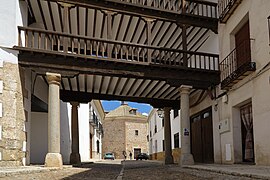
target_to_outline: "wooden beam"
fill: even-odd
[[[49,10],[50,17],[53,29],[53,31],[56,31],[54,20],[52,10],[50,1],[47,1],[47,3]]]
[[[45,18],[42,6],[40,0],[37,0],[38,5],[40,13],[41,13],[41,15],[43,23],[45,29],[48,30],[48,29]]]
[[[60,90],[60,99],[65,102],[77,101],[81,103],[85,103],[89,102],[93,99],[102,100],[113,100],[126,101],[142,103],[146,103],[158,108],[163,106],[164,107],[169,106],[175,108],[179,108],[180,105],[179,100],[168,100],[151,98],[139,97],[126,96],[112,95],[107,94],[89,93],[82,92],[68,91]]]

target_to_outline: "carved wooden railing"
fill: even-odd
[[[251,62],[251,45],[250,40],[246,40],[237,47],[220,63],[221,79],[221,84],[223,88],[227,85],[247,72],[256,70],[256,66],[255,62]]]
[[[59,32],[22,27],[18,27],[19,32],[18,48],[28,51],[32,51],[44,53],[59,54],[59,55],[70,56],[88,59],[96,59],[130,63],[143,64],[147,65],[151,64],[169,66],[198,69],[218,71],[219,70],[218,61],[218,55],[206,53],[186,51],[174,49],[150,46],[138,44],[94,38],[83,36],[73,35]]]
[[[201,16],[211,18],[218,18],[217,9],[217,3],[199,0],[118,0],[124,3],[131,3],[137,5],[147,6],[152,8],[156,8],[162,10],[171,11],[179,13],[188,14],[197,16]]]
[[[229,18],[238,5],[243,1],[241,0],[219,0],[218,3],[219,14],[219,18],[222,23],[225,23]]]

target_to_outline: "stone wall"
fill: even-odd
[[[104,132],[104,136],[102,140],[102,151],[103,157],[106,152],[112,152],[115,154],[115,158],[119,159],[123,159],[123,157],[122,153],[125,149],[125,121],[114,118],[109,118],[111,119],[105,119],[103,123]]]
[[[129,158],[129,153],[132,152],[132,158],[136,158],[134,156],[134,148],[140,148],[141,150],[141,152],[148,153],[148,147],[147,136],[148,132],[147,123],[146,121],[139,120],[137,121],[126,121],[125,125],[126,129],[126,151]],[[135,134],[135,131],[138,131],[138,135]]]
[[[3,91],[0,95],[0,101],[2,104],[2,117],[0,117],[0,124],[2,128],[1,132],[0,146],[1,158],[0,162],[0,166],[17,166],[23,164],[23,160],[26,156],[25,149],[25,145],[23,145],[26,141],[25,125],[25,121],[27,118],[28,113],[24,109],[23,98],[28,96],[28,92],[24,89],[24,96],[23,93],[22,83],[23,81],[23,76],[20,76],[20,72],[18,64],[15,64],[4,62],[0,69],[0,78],[3,82]]]

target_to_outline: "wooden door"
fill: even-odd
[[[192,152],[194,159],[195,162],[203,162],[202,145],[201,133],[202,133],[201,129],[202,125],[201,124],[201,120],[199,119],[193,119],[193,121],[191,125],[191,133],[192,131],[191,138],[191,146]]]
[[[244,24],[242,28],[236,33],[235,38],[236,53],[237,65],[238,68],[242,65],[246,63],[251,61],[251,54],[250,41],[250,37],[249,20],[248,22]]]
[[[213,134],[212,123],[212,119],[209,115],[209,117],[202,119],[202,137],[203,147],[202,145],[203,153],[203,162],[206,163],[213,163],[214,161],[213,154]]]
[[[195,162],[206,163],[212,163],[214,162],[213,141],[213,135],[212,116],[211,109],[207,109],[207,110],[201,112],[192,118],[191,119],[191,151],[193,155],[194,159]]]
[[[134,158],[136,158],[138,154],[142,153],[141,152],[141,148],[134,148]]]

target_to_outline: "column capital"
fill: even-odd
[[[107,10],[102,10],[103,13],[107,15],[109,14],[112,15],[112,16],[117,14],[118,13],[113,11]]]
[[[61,74],[47,72],[46,74],[47,78],[49,84],[53,84],[60,85],[61,78]]]
[[[180,93],[183,94],[181,93],[185,93],[189,94],[191,89],[192,89],[192,86],[185,85],[181,85],[179,89]]]
[[[146,17],[142,17],[143,20],[147,22],[152,22],[156,20],[156,19]]]
[[[73,106],[79,107],[77,106],[79,106],[79,102],[78,102],[73,101],[69,103]]]

